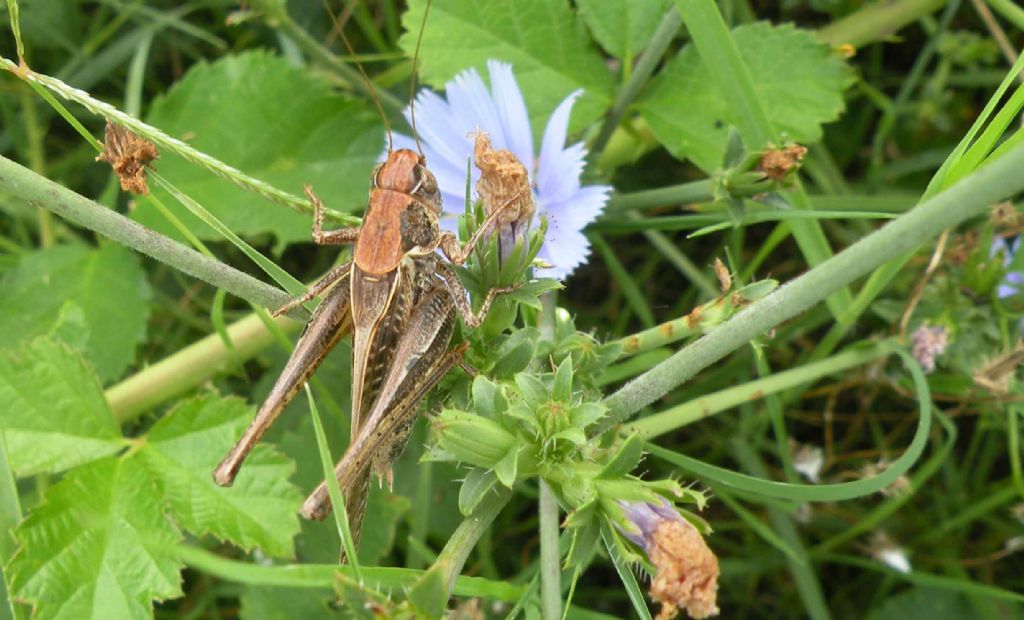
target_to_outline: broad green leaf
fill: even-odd
[[[608,53],[618,58],[631,59],[644,49],[657,29],[671,4],[671,0],[576,0],[580,14],[597,41]]]
[[[358,553],[361,562],[365,565],[377,565],[393,547],[398,523],[411,507],[411,501],[407,497],[391,493],[386,489],[372,483],[365,511],[366,517],[362,525]]]
[[[795,28],[791,25],[773,26],[764,21],[737,27],[731,33],[750,72],[756,91],[769,118],[784,140],[807,143],[817,141],[822,135],[821,124],[837,119],[844,108],[842,93],[854,78],[847,64],[812,32]],[[693,45],[687,45],[655,78],[638,104],[655,137],[675,156],[689,159],[705,171],[713,171],[721,167],[728,139],[729,127],[736,124],[731,109],[714,84]],[[746,145],[759,150],[765,145]]]
[[[192,146],[281,189],[301,195],[304,184],[310,184],[330,208],[349,211],[364,208],[373,165],[385,146],[380,120],[370,104],[336,95],[325,80],[291,65],[283,58],[264,52],[251,52],[196,65],[167,94],[155,101],[147,120],[171,135],[188,141]],[[312,218],[267,200],[221,179],[169,152],[162,152],[157,167],[162,175],[238,234],[272,233],[282,242],[309,239]],[[164,192],[156,187],[153,193],[202,239],[221,239],[217,234]],[[167,234],[179,235],[148,201],[142,200],[133,217]]]
[[[565,0],[433,0],[420,47],[419,67],[424,82],[438,89],[462,70],[474,67],[487,79],[486,62],[491,59],[511,63],[529,111],[536,148],[546,120],[565,97],[577,89],[585,89],[575,107],[569,129],[576,131],[590,124],[609,108],[613,83],[612,77]],[[423,17],[426,0],[413,0],[403,18],[406,33],[399,42],[409,55],[413,53]]]
[[[47,493],[45,503],[35,509],[14,532],[21,547],[9,566],[12,591],[16,598],[34,603],[36,619],[101,620],[152,617],[152,601],[181,596],[180,562],[168,550],[182,537],[165,516],[153,481],[137,460],[130,458],[108,458],[76,469]]]
[[[16,351],[0,351],[0,421],[12,469],[21,477],[43,472],[56,473],[112,454],[124,447],[124,442],[97,379],[78,354],[63,343],[40,337]]]
[[[294,465],[267,446],[259,444],[247,460],[234,484],[226,488],[219,487],[212,481],[212,471],[242,433],[252,418],[253,412],[243,401],[206,396],[181,403],[156,424],[148,434],[139,455],[158,483],[171,512],[182,527],[198,535],[208,533],[248,550],[258,546],[268,555],[286,557],[294,555],[292,540],[299,528],[296,512],[303,498],[287,479],[294,472]]]
[[[930,587],[917,586],[886,598],[867,616],[869,620],[896,620],[902,618],[928,618],[932,620],[950,620],[973,617],[975,610],[968,597],[962,593]]]
[[[10,348],[42,334],[64,335],[69,324],[83,319],[89,332],[82,353],[95,367],[101,381],[106,382],[119,377],[134,358],[135,348],[144,338],[151,293],[137,256],[121,246],[107,243],[94,250],[85,245],[61,246],[28,254],[4,277],[0,287],[0,348]],[[73,346],[83,341],[73,335],[65,340]]]

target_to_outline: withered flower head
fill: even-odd
[[[935,370],[936,358],[942,355],[948,346],[948,333],[945,327],[939,326],[920,326],[913,333],[911,337],[912,345],[912,354],[927,374]]]
[[[973,378],[976,384],[997,395],[1003,395],[1009,392],[1011,378],[1015,376],[1018,368],[1024,361],[1024,342],[1019,341],[1014,347],[984,362],[978,370],[974,373]]]
[[[96,157],[96,161],[104,161],[110,164],[119,178],[121,187],[125,191],[145,195],[149,193],[145,169],[160,156],[155,145],[125,128],[108,121],[106,126],[103,152]]]
[[[669,620],[677,615],[680,608],[684,608],[691,618],[700,619],[717,615],[719,611],[716,601],[719,571],[718,559],[710,549],[698,529],[681,516],[671,503],[663,499],[661,505],[647,502],[620,502],[624,513],[634,530],[619,528],[626,537],[645,551],[656,572],[651,584],[650,597],[662,604],[657,620]]]
[[[488,216],[498,210],[502,212],[497,222],[500,256],[505,257],[510,253],[516,242],[524,239],[535,210],[534,200],[527,169],[510,150],[505,149],[497,150],[493,149],[490,139],[485,132],[479,131],[475,133],[474,148],[474,161],[481,174],[476,184],[476,188]]]
[[[807,152],[807,148],[798,144],[790,144],[784,147],[768,149],[763,155],[758,168],[768,177],[774,180],[782,180],[791,170],[797,166]]]

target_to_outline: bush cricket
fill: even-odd
[[[313,240],[318,245],[355,244],[353,259],[333,269],[310,287],[306,294],[276,311],[278,315],[323,294],[322,300],[301,335],[290,358],[250,426],[214,472],[214,480],[223,487],[231,484],[250,451],[345,333],[352,333],[352,402],[350,443],[335,470],[348,512],[353,536],[357,541],[372,473],[391,483],[391,464],[404,449],[422,397],[460,360],[465,346],[448,349],[457,311],[468,327],[478,327],[496,295],[512,289],[490,289],[476,314],[452,265],[464,264],[483,235],[492,231],[503,210],[493,211],[462,248],[455,234],[438,228],[442,197],[421,153],[406,149],[392,150],[389,133],[388,158],[373,171],[368,207],[361,227],[324,231],[322,203],[308,186],[305,190],[314,207]],[[331,510],[325,481],[304,502],[301,513],[308,519],[323,519]]]

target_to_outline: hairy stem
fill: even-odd
[[[1024,189],[1024,176],[1018,173],[1024,165],[1024,145],[1018,145],[994,161],[985,165],[944,192],[935,196],[780,288],[776,292],[749,306],[717,328],[625,386],[605,400],[611,411],[610,424],[624,420],[731,352],[784,321],[797,315],[836,291],[888,261],[916,248],[945,229],[984,212],[987,207]]]
[[[480,538],[512,497],[511,491],[500,486],[495,493],[490,494],[481,501],[471,515],[467,517],[456,529],[435,561],[434,566],[443,566],[448,577],[447,582],[449,591],[451,591],[469,555]]]
[[[25,200],[30,204],[47,210],[71,222],[100,234],[259,306],[277,308],[291,300],[287,293],[153,231],[10,160],[0,156],[0,189]],[[300,309],[294,316],[301,318],[306,314]]]

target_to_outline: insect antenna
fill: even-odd
[[[424,156],[423,150],[419,140],[418,133],[416,126],[415,109],[415,98],[417,67],[420,48],[427,19],[431,4],[430,0],[428,0],[425,9],[418,36],[413,58],[412,74],[410,78],[410,91],[409,95],[410,103],[410,122],[414,139],[420,156]]]
[[[356,58],[356,54],[351,44],[343,30],[343,24],[341,24],[329,5],[329,0],[322,0],[323,5],[332,21],[334,29],[337,31],[348,53],[353,57],[353,61],[365,83],[366,89],[379,113],[387,135],[388,153],[393,152],[393,140],[391,127],[381,101],[377,93],[376,88],[360,62]]]

